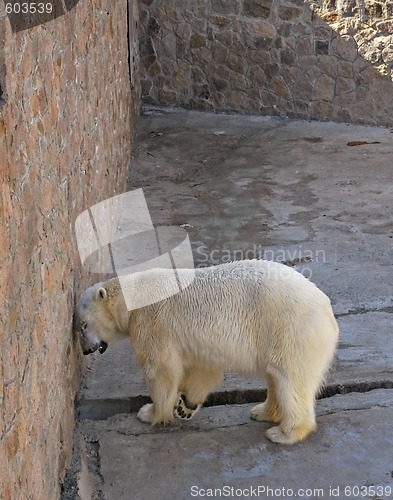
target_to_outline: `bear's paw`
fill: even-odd
[[[187,400],[186,396],[182,394],[179,398],[178,404],[174,409],[174,416],[181,419],[189,420],[198,412],[202,405],[191,405],[189,401]]]
[[[153,404],[149,403],[141,407],[137,414],[137,416],[142,422],[147,423],[151,423],[152,421],[152,416]]]

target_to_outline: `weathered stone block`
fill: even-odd
[[[352,121],[352,117],[351,113],[349,109],[341,108],[343,107],[338,107],[337,111],[336,109],[335,119],[338,123],[339,122],[347,123]]]
[[[142,79],[141,82],[141,92],[143,97],[149,95],[151,91],[153,85],[153,81],[150,79]]]
[[[225,93],[213,92],[210,98],[209,102],[213,103],[212,104],[213,109],[220,111],[225,109]]]
[[[283,67],[281,73],[285,81],[290,88],[299,78],[300,78],[303,73],[299,67],[296,66],[292,67]]]
[[[391,19],[393,16],[393,2],[388,2],[388,0],[385,4],[385,15],[386,19]]]
[[[211,82],[212,90],[215,92],[221,92],[228,88],[228,81],[225,79],[214,77],[212,77]]]
[[[341,59],[347,61],[354,62],[358,55],[358,47],[355,41],[351,36],[347,35],[343,35],[343,36],[335,38],[332,42],[332,49],[333,53],[337,55]]]
[[[249,69],[248,76],[249,86],[255,88],[263,86],[266,82],[266,76],[262,68],[258,66],[253,66]]]
[[[285,49],[280,51],[280,58],[281,64],[285,65],[290,66],[294,65],[297,58],[297,56],[295,52],[289,49]]]
[[[246,79],[244,75],[239,73],[234,73],[231,78],[230,85],[233,89],[238,90],[243,90],[243,91],[247,88]]]
[[[271,80],[271,88],[278,98],[286,100],[291,100],[292,96],[287,84],[281,75],[278,75]]]
[[[280,66],[276,63],[271,63],[273,64],[268,64],[263,66],[264,71],[266,75],[268,81],[269,81],[275,76],[279,74],[280,70]]]
[[[248,98],[245,92],[236,90],[232,90],[228,92],[227,96],[226,103],[229,109],[233,109],[244,110],[250,109],[250,106]]]
[[[190,49],[189,39],[177,37],[176,42],[176,58],[181,59],[185,58],[188,53]]]
[[[160,89],[158,93],[158,97],[160,105],[161,104],[174,104],[178,101],[177,97],[177,93],[175,91],[163,89]]]
[[[297,18],[301,16],[303,9],[297,7],[291,6],[287,6],[283,5],[278,8],[278,17],[284,21],[292,20]]]
[[[231,49],[232,52],[240,56],[246,56],[248,49],[246,45],[245,46],[244,41],[239,35],[235,34],[234,36],[233,43]]]
[[[334,111],[334,106],[331,104],[327,102],[323,102],[317,101],[319,102],[313,102],[311,105],[311,114],[312,118],[325,121],[326,120],[330,120],[333,115]]]
[[[171,60],[175,59],[177,43],[177,36],[173,33],[168,33],[167,35],[157,39],[155,45],[157,56],[161,61],[165,61],[167,58]]]
[[[152,63],[156,61],[156,55],[151,37],[146,37],[140,41],[139,48],[140,52],[140,56],[143,62],[147,67],[151,65]]]
[[[266,90],[265,88],[260,90],[261,101],[264,106],[269,106],[273,107],[278,101],[278,99],[276,95],[269,90]]]
[[[173,29],[175,33],[178,37],[182,39],[189,40],[191,36],[191,32],[192,32],[190,24],[185,22],[180,22],[182,23],[176,23],[173,25]]]
[[[191,77],[191,81],[195,83],[206,83],[206,76],[204,72],[198,67],[195,66],[191,68],[191,74],[190,72]]]
[[[353,63],[346,61],[339,61],[337,69],[338,70],[337,72],[340,77],[349,78],[354,78],[354,76]]]
[[[365,10],[366,14],[372,18],[372,19],[381,18],[383,17],[383,5],[380,3],[373,0],[366,0],[365,3]]]
[[[393,64],[393,44],[391,44],[389,45],[383,49],[382,54],[382,58],[385,64]]]
[[[254,44],[255,48],[268,50],[272,47],[273,39],[265,36],[256,36],[258,37],[254,37]]]
[[[376,24],[376,27],[379,32],[385,33],[391,35],[393,35],[393,20],[389,19],[389,20],[382,21]],[[393,17],[393,8],[392,6],[391,12],[386,16],[389,17]]]
[[[290,117],[305,118],[309,118],[310,116],[310,108],[311,104],[309,100],[309,99],[304,100],[297,98],[298,99],[294,99],[293,106],[293,113]]]
[[[213,13],[218,14],[231,14],[235,15],[239,14],[239,4],[238,0],[211,0],[211,8]]]
[[[314,87],[312,82],[307,75],[302,75],[304,76],[296,81],[292,88],[292,92],[294,96],[298,99],[302,99],[311,101],[313,99],[313,95]]]
[[[329,40],[314,40],[314,50],[315,55],[328,55],[330,50],[330,44]]]
[[[359,74],[360,73],[370,66],[370,63],[363,58],[359,54],[357,58],[353,64],[353,69],[355,77],[357,77]]]
[[[243,15],[245,16],[258,18],[267,19],[270,15],[272,4],[272,0],[244,0],[243,9]]]
[[[170,86],[176,91],[182,92],[187,91],[190,80],[190,69],[188,65],[180,64],[177,69],[174,73],[170,81]]]
[[[318,59],[316,56],[312,55],[304,55],[306,56],[302,56],[298,57],[298,66],[305,74],[311,68],[315,67],[317,63]]]
[[[336,83],[336,95],[352,93],[355,89],[356,88],[356,84],[354,80],[350,78],[348,78],[338,77]]]
[[[214,38],[216,40],[228,48],[232,46],[233,40],[233,33],[228,30],[217,33],[215,33]]]
[[[199,99],[204,99],[208,100],[210,96],[210,87],[207,83],[205,84],[195,84],[192,86],[192,90],[193,96]]]
[[[186,103],[187,107],[191,109],[195,109],[207,112],[212,112],[214,111],[214,107],[210,99],[208,100],[191,97]],[[180,104],[184,105],[184,103],[180,101]]]
[[[152,78],[154,78],[159,75],[162,74],[162,69],[160,65],[156,60],[148,69],[147,74]]]
[[[246,70],[247,66],[247,63],[244,57],[239,56],[231,52],[228,56],[227,63],[229,68],[236,72],[242,73],[244,74]]]
[[[201,47],[205,47],[207,44],[207,38],[205,35],[199,34],[192,34],[190,40],[190,48],[193,49]]]
[[[370,63],[374,65],[378,64],[382,62],[382,53],[379,47],[375,47],[375,45],[371,43],[367,44],[363,44],[359,49],[359,53],[363,56],[365,60],[369,61]]]
[[[311,37],[313,35],[312,24],[306,23],[302,21],[297,22],[295,21],[292,25],[290,33],[290,36],[297,37],[309,36]]]
[[[216,26],[221,27],[219,28],[224,28],[228,27],[229,24],[230,26],[231,21],[228,17],[220,16],[211,16],[210,18],[209,16],[209,21]]]
[[[292,23],[286,22],[282,22],[278,24],[277,30],[277,34],[283,37],[290,37],[292,29]]]
[[[276,37],[274,41],[274,47],[277,49],[282,49],[285,47],[288,49],[292,49],[292,47],[288,44],[286,44],[286,43],[282,37]],[[275,54],[279,54],[279,51],[275,51]]]
[[[337,0],[337,9],[341,17],[351,17],[355,14],[357,7],[357,1],[355,0]]]
[[[313,84],[314,86],[316,81],[321,75],[321,72],[319,67],[317,65],[313,65],[307,72],[307,75],[310,79]]]
[[[258,35],[263,36],[270,38],[274,38],[277,34],[277,29],[275,25],[268,21],[252,19],[253,20],[246,20],[242,29],[254,35]]]
[[[190,51],[189,58],[192,63],[192,64],[196,64],[199,66],[204,67],[210,59],[211,54],[209,49],[205,47],[200,47]]]
[[[208,71],[210,75],[226,80],[230,79],[231,72],[227,65],[221,64],[218,65],[213,63],[207,66],[207,71]]]
[[[335,86],[335,79],[332,78],[322,73],[316,81],[314,85],[314,99],[318,101],[325,101],[332,102],[334,98]]]
[[[149,36],[155,36],[159,34],[160,32],[160,26],[158,22],[154,17],[150,17],[149,21],[148,22],[147,29],[146,31]]]
[[[272,62],[272,56],[270,52],[270,51],[259,49],[255,50],[252,50],[249,55],[249,59],[250,63],[261,65],[263,65],[268,64]]]

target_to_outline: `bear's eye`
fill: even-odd
[[[86,331],[87,327],[87,323],[85,322],[83,323],[82,323],[81,327],[81,331],[84,332]]]

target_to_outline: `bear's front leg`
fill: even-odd
[[[182,368],[180,364],[175,362],[177,356],[173,355],[165,359],[165,363],[161,362],[149,367],[149,369],[145,369],[146,378],[152,403],[144,405],[139,411],[137,415],[140,420],[152,425],[167,424],[171,423],[174,419],[173,411],[178,401],[179,382],[180,383]]]

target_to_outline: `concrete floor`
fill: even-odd
[[[196,265],[214,264],[235,259],[260,257],[286,262],[305,274],[330,296],[342,332],[334,366],[328,381],[329,394],[344,393],[318,401],[319,429],[307,442],[288,449],[269,443],[263,435],[267,425],[253,422],[248,418],[249,402],[262,398],[264,383],[231,374],[211,398],[210,404],[241,403],[246,404],[205,408],[192,422],[176,425],[173,430],[151,430],[136,420],[136,415],[117,415],[135,411],[147,398],[146,387],[126,342],[95,357],[90,367],[79,405],[79,413],[90,455],[98,457],[90,468],[92,488],[103,492],[106,499],[153,498],[191,498],[191,485],[203,487],[268,485],[275,488],[323,488],[327,498],[331,486],[392,485],[391,428],[393,405],[393,333],[393,137],[392,130],[342,124],[295,121],[254,116],[224,115],[147,108],[143,116],[129,180],[129,190],[143,187],[154,225],[172,225],[185,227],[190,236]],[[280,498],[298,498],[287,493]],[[99,442],[99,451],[91,450]]]

